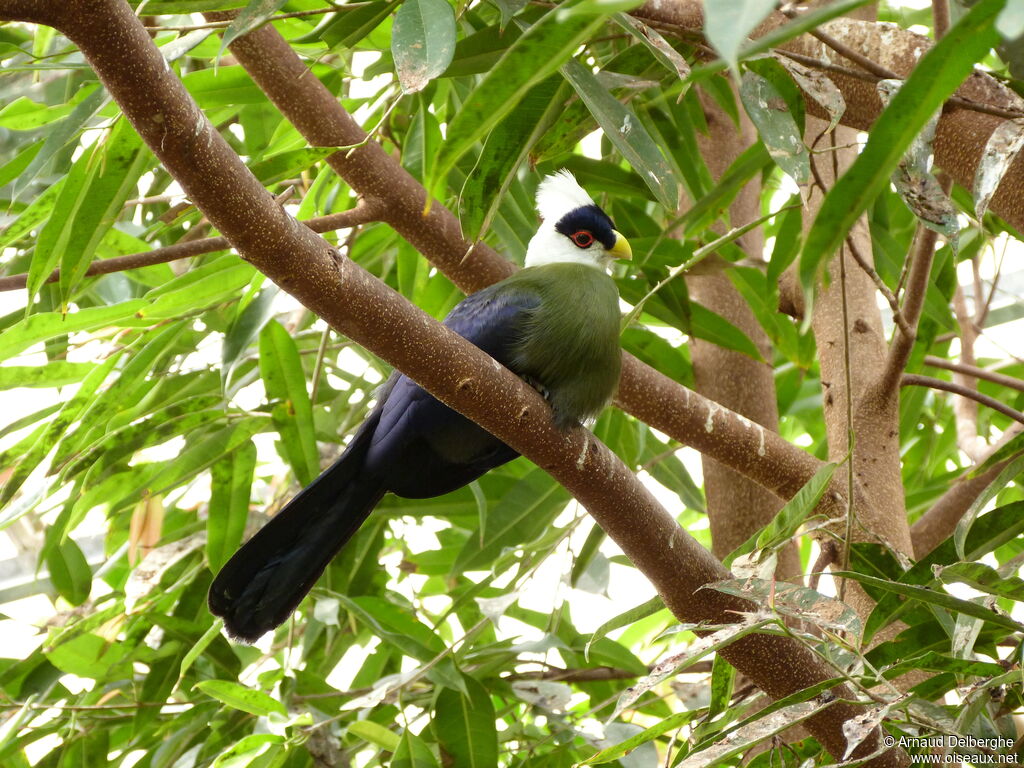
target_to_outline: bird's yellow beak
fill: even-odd
[[[612,248],[608,251],[615,259],[632,260],[632,253],[630,245],[628,241],[622,234],[617,231],[613,230],[616,239]]]

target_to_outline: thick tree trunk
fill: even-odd
[[[754,342],[766,362],[760,362],[744,354],[695,338],[689,342],[698,391],[774,432],[778,432],[778,412],[770,342],[748,306],[724,273],[691,274],[687,279],[691,299],[724,317],[741,330]],[[778,497],[707,455],[701,455],[714,554],[722,559],[771,520],[781,507]],[[739,131],[728,116],[708,97],[703,104],[710,135],[697,137],[701,153],[713,178],[718,179],[741,152],[757,140],[756,131],[744,113]],[[741,226],[760,217],[760,193],[758,180],[746,184],[730,208],[732,226]],[[776,572],[779,578],[798,581],[802,573],[796,544],[789,544],[780,554]],[[737,241],[751,258],[761,260],[764,242],[762,231],[755,228]]]

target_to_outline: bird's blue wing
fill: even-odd
[[[383,477],[389,490],[406,497],[434,496],[464,485],[490,469],[514,458],[516,453],[477,425],[441,403],[406,376],[396,372],[381,392],[380,415],[366,459],[367,467]],[[514,350],[539,299],[527,293],[502,290],[500,284],[471,295],[458,304],[444,320],[445,325],[514,371]]]
[[[497,284],[469,296],[453,308],[442,323],[484,351],[507,367],[513,367],[512,350],[521,337],[533,311],[541,302],[537,295],[521,291],[508,291],[503,284]]]

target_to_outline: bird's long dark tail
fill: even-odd
[[[362,471],[365,455],[377,419],[370,418],[355,436],[343,455],[311,484],[297,495],[244,545],[223,567],[211,585],[208,604],[212,613],[223,618],[229,635],[244,642],[252,642],[287,619],[313,586],[328,564],[346,542],[354,535],[384,494],[385,489]]]

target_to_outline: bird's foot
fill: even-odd
[[[545,401],[550,401],[550,392],[538,381],[529,376],[522,376],[523,380],[540,394]]]

